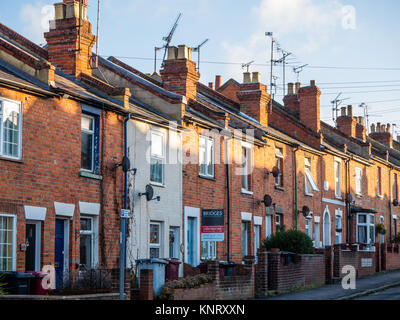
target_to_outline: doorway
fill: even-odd
[[[25,271],[40,271],[40,264],[41,232],[41,222],[39,221],[31,222],[33,221],[28,221],[26,225],[26,241],[27,247],[25,257]]]
[[[56,288],[58,289],[62,287],[63,282],[65,275],[68,270],[68,262],[69,240],[69,220],[63,219],[56,219],[55,234],[55,260],[56,282]]]

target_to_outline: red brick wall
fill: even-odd
[[[103,263],[110,268],[118,266],[117,261],[119,254],[119,224],[118,213],[122,206],[123,192],[123,171],[113,169],[114,164],[121,161],[123,154],[123,117],[111,112],[102,111],[101,124],[101,169],[102,181],[79,176],[81,162],[81,105],[77,101],[54,98],[42,98],[8,89],[0,88],[0,96],[14,100],[23,102],[23,112],[22,161],[12,161],[1,158],[0,187],[0,212],[17,214],[17,270],[25,270],[25,252],[19,249],[19,245],[25,242],[25,222],[24,205],[47,207],[46,219],[43,224],[42,231],[41,265],[54,264],[55,222],[54,201],[75,204],[75,213],[70,225],[70,271],[75,270],[75,264],[79,263],[79,201],[102,203],[99,219],[99,263]]]
[[[387,246],[389,245],[384,245],[382,246],[384,257],[385,262],[385,266],[384,270],[393,270],[400,269],[400,252],[399,247],[400,246],[396,245]]]
[[[199,286],[199,287],[188,289],[174,289],[173,292],[173,300],[214,300],[216,296],[216,286],[213,282],[208,284],[204,284]]]
[[[350,246],[350,250],[343,250],[340,245],[334,245],[334,276],[337,278],[341,278],[346,274],[342,274],[342,269],[345,265],[349,265],[353,266],[356,270],[357,278],[366,276],[374,274],[376,271],[376,253],[371,251],[358,251],[356,245]],[[373,265],[369,266],[362,266],[362,259],[371,259]]]

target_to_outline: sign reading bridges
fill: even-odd
[[[201,241],[224,241],[224,209],[209,209],[207,210],[203,209],[202,212],[201,237]]]

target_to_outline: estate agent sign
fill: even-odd
[[[224,241],[224,209],[210,209],[208,210],[202,210],[201,238],[201,241]]]

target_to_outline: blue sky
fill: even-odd
[[[272,31],[281,48],[292,53],[286,69],[286,82],[297,80],[292,67],[309,64],[300,75],[300,80],[304,85],[314,78],[322,90],[321,103],[321,118],[331,123],[331,102],[340,91],[342,98],[350,98],[342,104],[353,104],[356,115],[362,115],[362,109],[357,107],[362,101],[369,105],[370,122],[395,123],[400,131],[400,90],[399,35],[400,23],[398,17],[400,2],[396,0],[375,1],[371,0],[213,0],[101,0],[100,36],[99,40],[100,54],[106,56],[113,55],[144,72],[153,72],[154,47],[163,45],[162,37],[167,34],[179,12],[183,15],[172,42],[173,45],[184,44],[194,47],[209,37],[209,42],[202,48],[201,81],[206,84],[214,80],[216,74],[222,75],[223,82],[232,77],[241,82],[243,71],[240,64],[255,60],[249,71],[260,71],[263,83],[269,84],[270,39],[264,36],[266,31]],[[45,43],[42,35],[45,30],[46,22],[53,14],[51,5],[57,1],[43,0],[20,0],[16,1],[2,0],[0,4],[0,21],[39,44]],[[275,67],[274,76],[278,76],[276,100],[280,101],[282,93],[282,64]],[[97,0],[89,0],[89,18],[96,29]]]

